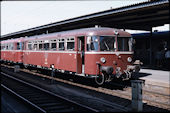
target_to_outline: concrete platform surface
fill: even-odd
[[[151,84],[152,83],[154,85],[161,85],[166,87],[170,87],[170,71],[155,70],[149,69],[141,69],[138,76],[139,79],[145,80],[145,85],[146,83]]]

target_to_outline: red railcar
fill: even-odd
[[[20,40],[22,48],[20,52],[20,57],[18,54],[19,60],[17,62],[21,61],[25,66],[29,65],[38,67],[43,68],[52,68],[58,71],[62,72],[66,72],[73,73],[77,75],[89,77],[95,77],[96,82],[100,85],[106,81],[110,81],[113,77],[119,78],[123,78],[125,79],[130,78],[133,72],[138,72],[140,69],[138,65],[133,65],[132,56],[133,58],[132,43],[132,38],[130,34],[126,32],[117,29],[109,28],[86,28],[82,29],[61,32],[31,36],[23,39],[17,39],[13,41],[15,46],[18,42]],[[7,50],[3,50],[1,57],[4,60],[10,60],[16,62],[16,61],[9,59],[2,54],[6,54]],[[2,41],[3,44],[8,43],[8,41]],[[19,51],[14,48],[16,53]]]
[[[23,44],[24,46],[23,38],[16,38],[18,39],[13,39],[2,41],[1,42],[1,60],[7,61],[15,63],[22,63],[23,61]]]

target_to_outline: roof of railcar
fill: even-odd
[[[83,36],[87,35],[86,36],[91,34],[96,35],[114,35],[114,31],[118,31],[120,36],[121,34],[122,36],[122,34],[127,36],[131,36],[130,33],[123,31],[119,29],[105,27],[101,27],[95,28],[97,27],[93,27],[91,28],[86,28],[71,30],[59,32],[52,33],[46,34],[36,35],[28,37],[23,37],[15,39],[11,39],[3,41],[4,43],[17,42],[24,40],[29,40],[40,39],[49,38],[60,37],[75,36]]]
[[[20,42],[24,41],[24,38],[22,37],[14,39],[10,39],[2,41],[0,42],[2,43],[7,43]]]
[[[110,35],[108,34],[112,35],[110,34],[114,35],[114,31],[118,31],[120,36],[121,35],[131,36],[131,34],[127,32],[117,29],[113,28],[102,27],[96,28],[92,27],[94,28],[88,28],[78,29],[66,31],[52,33],[39,35],[31,36],[26,39],[27,40],[31,40],[36,38],[40,39],[45,38],[49,37],[47,38],[60,37],[75,36],[81,36],[86,35],[86,36],[91,34],[96,35]]]

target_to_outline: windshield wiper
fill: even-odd
[[[104,43],[107,48],[108,51],[109,49],[109,48],[105,41],[104,42]]]

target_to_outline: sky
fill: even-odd
[[[116,8],[133,4],[146,1],[148,0],[106,0],[104,1],[2,1],[1,4],[1,35],[3,35],[23,30],[43,25],[68,19],[84,15],[102,11],[111,9],[112,8]],[[155,28],[152,29],[154,30],[163,31],[165,30],[169,30],[169,25],[166,25],[161,27]],[[130,33],[144,32],[142,31],[133,31],[129,30]]]

